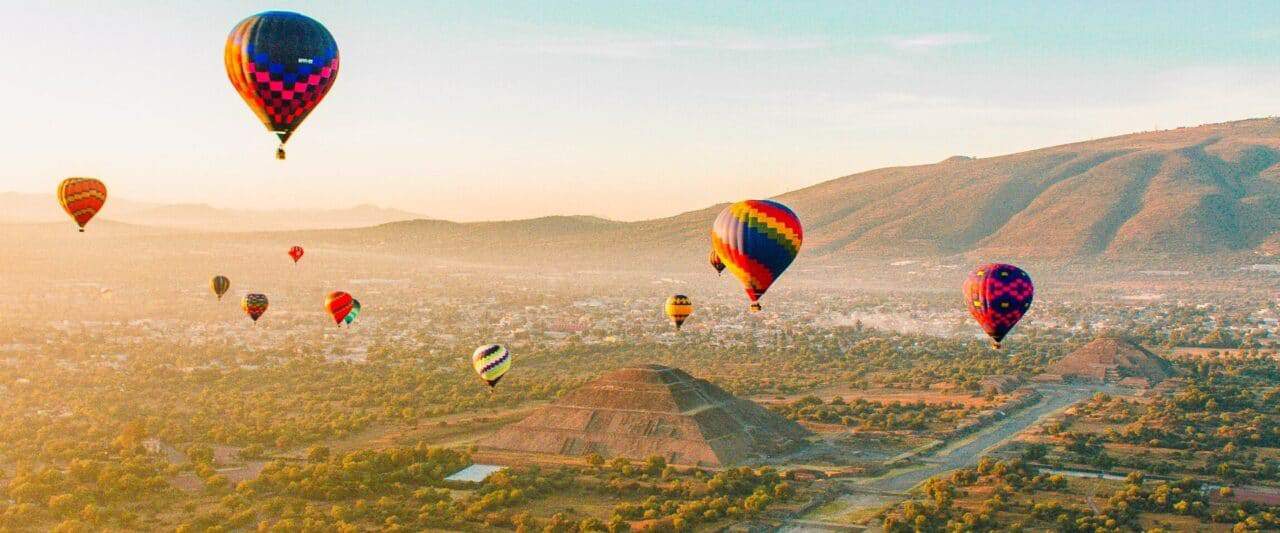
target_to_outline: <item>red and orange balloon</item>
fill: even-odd
[[[63,179],[58,188],[58,198],[61,205],[66,212],[77,224],[80,232],[84,232],[84,227],[104,206],[107,196],[107,189],[101,181],[93,178],[77,177]]]

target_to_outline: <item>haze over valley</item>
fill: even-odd
[[[1277,237],[1275,119],[1257,119],[1083,142],[1013,155],[870,171],[778,195],[806,225],[805,242],[797,261],[750,314],[738,279],[707,266],[708,228],[723,205],[653,220],[626,223],[579,215],[462,224],[370,207],[328,212],[250,211],[114,202],[81,235],[25,195],[3,194],[11,221],[0,225],[0,295],[14,318],[0,328],[0,390],[10,399],[0,411],[0,463],[9,501],[0,505],[0,523],[11,526],[141,529],[386,527],[391,522],[436,530],[568,529],[712,529],[735,523],[761,529],[858,528],[971,520],[976,530],[998,530],[1011,521],[1036,529],[1070,520],[1135,529],[1274,524],[1268,501],[1280,495],[1276,351],[1280,338],[1279,276],[1270,254]],[[966,311],[958,288],[975,262],[1017,260],[1036,282],[1036,304],[996,352]],[[512,369],[493,390],[476,379],[467,354],[497,339],[511,352]],[[325,306],[326,294],[340,289],[362,302],[358,319],[337,327]],[[678,332],[662,314],[662,302],[673,293],[692,300],[694,312]],[[271,303],[258,322],[247,318],[238,303],[248,292],[265,294]],[[466,482],[448,476],[473,465],[503,471]],[[231,280],[221,301],[209,289],[214,273]],[[1131,506],[1087,501],[1096,494],[1125,495]],[[296,264],[285,252],[296,244],[306,249]]]
[[[1060,263],[1089,258],[1153,259],[1158,258],[1247,260],[1280,252],[1280,119],[1265,118],[1119,136],[982,159],[957,156],[932,165],[884,168],[843,177],[775,196],[802,216],[805,226],[805,261],[898,258],[992,257]],[[298,239],[338,246],[374,249],[379,247],[473,260],[495,260],[490,248],[535,259],[551,257],[598,262],[618,258],[656,267],[663,263],[691,269],[706,241],[707,224],[724,205],[639,222],[618,222],[591,216],[554,216],[524,220],[459,223],[432,219],[427,215],[369,206],[327,211],[218,209],[203,205],[141,204],[115,198],[101,218],[137,226],[188,230],[195,233],[254,232],[248,239],[277,242]],[[61,214],[38,195],[2,194],[4,232],[58,234]],[[332,231],[271,235],[263,231],[330,229]],[[46,222],[39,228],[16,227]]]
[[[6,10],[0,187],[0,532],[76,532],[877,533],[1280,531],[1280,65],[1280,3],[633,2],[329,1],[174,2],[43,2]]]

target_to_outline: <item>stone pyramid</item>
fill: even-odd
[[[1049,366],[1048,372],[1072,378],[1080,378],[1092,381],[1112,381],[1128,377],[1143,377],[1153,384],[1169,378],[1174,373],[1170,363],[1155,355],[1136,343],[1125,339],[1112,337],[1103,337],[1094,340]]]
[[[606,458],[621,457],[640,460],[654,455],[662,456],[670,464],[715,467],[735,465],[749,459],[775,454],[796,445],[811,433],[799,425],[752,402],[738,398],[704,380],[694,378],[682,370],[659,365],[645,365],[613,371],[571,392],[520,421],[504,428],[479,443],[479,452],[521,453],[580,457],[593,452]]]

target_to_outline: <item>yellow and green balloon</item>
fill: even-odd
[[[478,348],[473,352],[472,359],[473,368],[480,377],[491,387],[495,386],[498,382],[509,370],[511,366],[511,355],[505,346],[497,344],[488,344]]]

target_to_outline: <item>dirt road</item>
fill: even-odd
[[[907,491],[927,479],[954,470],[973,466],[988,452],[1009,442],[1021,432],[1047,417],[1091,395],[1094,391],[1089,388],[1064,387],[1040,388],[1043,396],[1038,402],[998,420],[974,434],[958,440],[929,454],[919,457],[917,464],[891,471],[881,476],[847,484],[845,493],[830,504],[821,507],[798,521],[783,528],[782,531],[831,531],[825,528],[817,528],[812,524],[830,522],[831,526],[841,525],[841,519],[859,511],[901,500]]]

